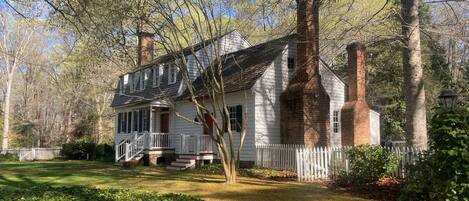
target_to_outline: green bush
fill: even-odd
[[[396,170],[398,163],[398,157],[394,154],[378,145],[360,145],[352,148],[347,152],[349,160],[349,172],[347,175],[344,173],[337,182],[340,184],[357,185],[357,186],[364,185],[377,182],[381,178],[384,176],[390,176],[390,174]]]
[[[97,144],[85,142],[79,142],[77,143],[67,143],[62,145],[61,155],[63,156],[67,159],[74,160],[84,160],[88,159],[89,160],[93,160],[95,155],[96,145]]]
[[[96,146],[96,150],[95,152],[96,154],[95,159],[101,161],[106,161],[110,162],[114,161],[115,155],[114,147],[110,145],[106,144],[99,144]]]
[[[19,159],[18,155],[16,154],[6,153],[4,154],[0,154],[0,161],[18,161]]]
[[[79,142],[75,143],[71,143],[63,144],[61,154],[65,159],[76,160],[93,160],[110,161],[114,161],[114,150],[113,146],[105,144],[101,144],[97,145],[95,143],[83,142]]]
[[[469,108],[460,108],[450,112],[441,110],[437,110],[431,121],[431,126],[429,134],[429,151],[422,155],[416,163],[409,167],[409,173],[405,178],[401,192],[400,200],[469,200]]]
[[[204,166],[197,167],[197,171],[201,172],[199,173],[212,174],[223,174],[224,170],[223,169],[223,165],[219,163],[211,163],[213,164],[202,165]]]
[[[0,187],[0,200],[3,201],[30,200],[28,201],[86,201],[90,200],[95,201],[200,201],[200,199],[185,195],[179,194],[161,194],[148,192],[144,192],[120,189],[100,189],[81,186],[63,187],[54,187],[42,185],[38,185],[30,188],[24,188]]]

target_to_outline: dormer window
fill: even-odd
[[[133,77],[133,91],[138,91],[143,90],[143,86],[141,85],[143,85],[142,72],[138,71],[139,72],[135,72],[132,77]]]
[[[119,92],[121,95],[124,94],[129,82],[129,75],[125,75],[121,77],[119,81]]]
[[[292,57],[288,57],[287,61],[288,65],[288,69],[290,69],[290,70],[295,68],[295,59]]]
[[[161,80],[163,73],[163,67],[164,66],[160,65],[157,67],[153,68],[153,87],[156,87],[160,85]]]
[[[168,72],[168,84],[175,84],[177,80],[177,66],[173,63],[169,65]]]
[[[142,90],[144,90],[146,85],[148,84],[150,78],[151,72],[152,69],[150,68],[148,68],[144,70],[144,77],[142,85]]]

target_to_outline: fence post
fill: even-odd
[[[36,149],[34,148],[32,148],[33,156],[32,160],[36,160]]]

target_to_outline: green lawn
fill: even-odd
[[[27,188],[39,184],[43,184],[55,186],[83,185],[101,188],[121,188],[134,189],[164,193],[181,193],[195,196],[207,200],[264,200],[268,201],[279,200],[366,200],[346,193],[329,190],[325,185],[314,183],[281,182],[242,177],[239,178],[239,183],[232,185],[225,185],[223,182],[223,177],[219,175],[204,175],[190,171],[182,172],[167,171],[161,168],[139,166],[135,169],[125,169],[115,166],[111,163],[78,161],[55,161],[53,162],[18,162],[0,163],[0,186],[4,185],[22,188]]]

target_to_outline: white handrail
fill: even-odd
[[[142,152],[143,152],[144,148],[145,138],[146,134],[144,134],[137,137],[137,134],[135,139],[133,142],[129,143],[126,144],[126,148],[125,161],[129,161],[130,160]]]
[[[120,143],[117,145],[116,144],[115,152],[116,152],[115,156],[115,160],[116,162],[120,160],[121,158],[125,157],[126,153],[126,145],[127,139],[124,140]]]

